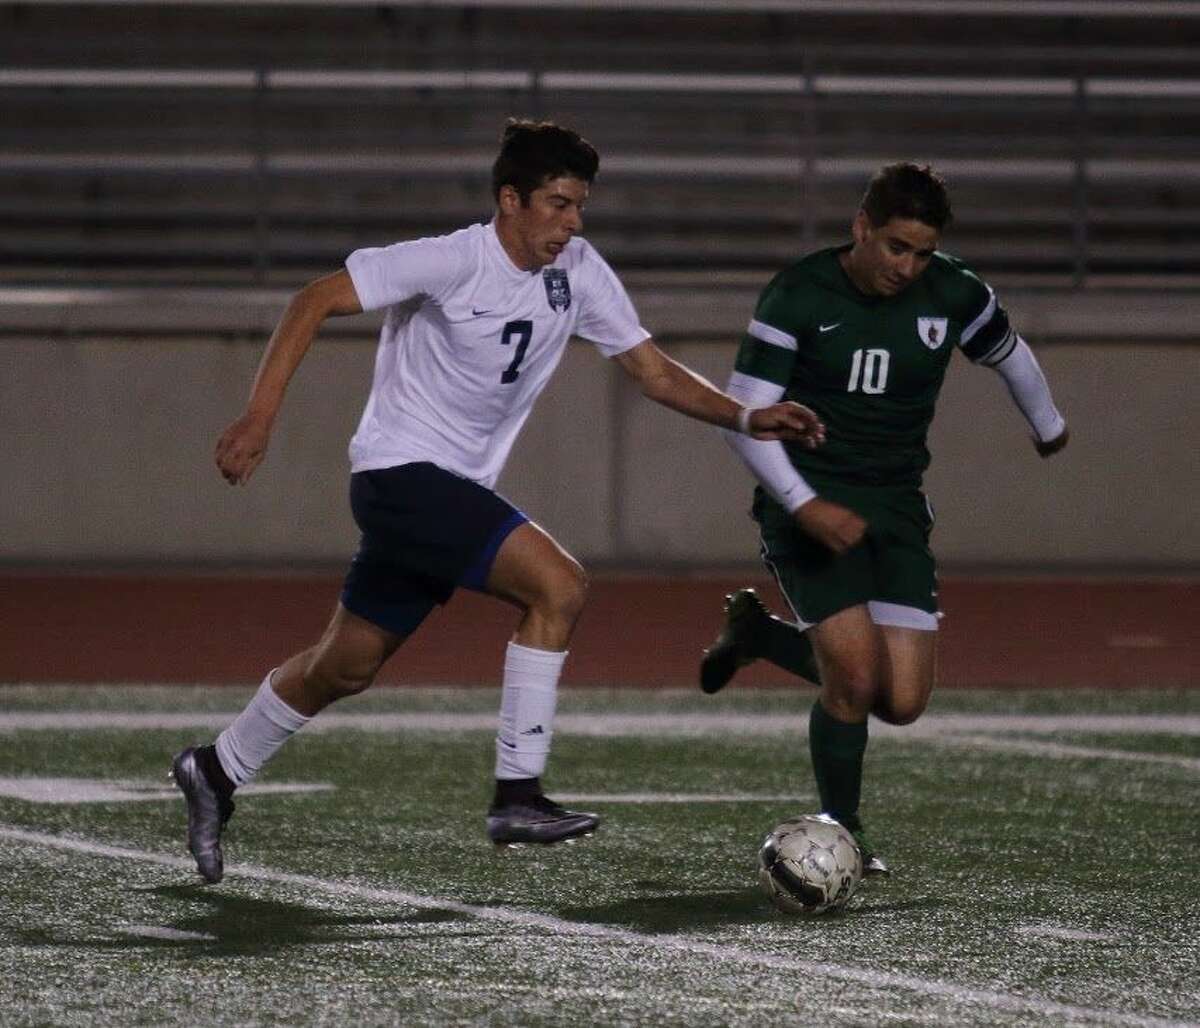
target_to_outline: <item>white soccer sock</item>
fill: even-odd
[[[288,738],[312,719],[295,711],[276,694],[270,685],[276,668],[266,676],[250,703],[218,737],[215,744],[217,756],[224,771],[235,786],[240,786],[252,779]]]
[[[557,684],[568,652],[537,650],[509,642],[506,652],[500,714],[500,724],[496,742],[496,779],[507,780],[539,777],[544,770],[551,743]]]

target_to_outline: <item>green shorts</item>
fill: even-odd
[[[846,506],[866,519],[868,527],[862,542],[840,556],[803,532],[788,513],[760,489],[756,491],[752,513],[760,528],[763,561],[775,576],[802,627],[814,625],[849,607],[867,604],[875,623],[929,630],[936,629],[938,618],[936,564],[928,543],[934,516],[925,495],[917,488],[837,485],[817,486],[820,497]]]

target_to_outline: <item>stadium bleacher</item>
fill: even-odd
[[[344,441],[360,411],[379,321],[371,315],[332,319],[321,330],[339,345],[318,349],[297,379],[288,425],[249,519],[209,468],[212,439],[241,403],[264,341],[297,284],[337,267],[352,248],[445,231],[489,216],[488,171],[505,116],[552,117],[580,127],[604,157],[586,233],[620,271],[645,326],[676,355],[721,382],[765,280],[806,248],[843,240],[866,176],[886,159],[929,159],[947,175],[958,214],[945,243],[985,275],[1042,361],[1077,431],[1062,478],[1031,472],[1020,434],[999,454],[989,432],[941,434],[930,489],[940,498],[940,556],[957,567],[1195,567],[1194,406],[1200,201],[1200,1],[1163,0],[616,0],[259,2],[112,0],[87,5],[32,0],[0,4],[0,335],[6,372],[3,428],[15,451],[2,511],[7,561],[341,561],[349,528],[340,492],[315,494],[308,483],[344,474]],[[637,406],[625,382],[575,346],[505,488],[546,518],[581,558],[620,567],[752,560],[731,526],[743,522],[744,470]],[[1012,426],[1010,406],[985,375],[949,381],[941,422]],[[1164,491],[1163,468],[1185,489],[1170,506],[1143,503]],[[584,471],[563,440],[574,440],[597,461]],[[611,442],[592,450],[595,426]],[[1031,539],[1026,524],[1053,526]]]
[[[602,182],[589,213],[588,234],[622,271],[760,277],[802,249],[840,239],[866,175],[888,158],[928,159],[950,179],[959,210],[954,248],[992,278],[1055,288],[1115,284],[1191,285],[1200,251],[1200,79],[1193,62],[1200,15],[1192,4],[1140,4],[1136,19],[1098,3],[698,3],[645,4],[269,4],[0,4],[0,283],[28,285],[288,285],[338,263],[352,246],[444,231],[487,215],[487,174],[500,124],[510,114],[552,117],[579,126],[603,151]]]

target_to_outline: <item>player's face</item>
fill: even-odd
[[[881,226],[873,226],[864,212],[860,211],[855,219],[853,227],[854,245],[848,255],[846,269],[857,287],[870,295],[894,296],[904,290],[924,272],[938,245],[941,233],[935,228],[915,219],[893,218]]]
[[[570,175],[548,180],[531,193],[527,203],[523,205],[516,190],[507,185],[500,189],[500,231],[502,240],[514,262],[524,270],[533,270],[553,262],[574,235],[582,231],[582,215],[589,191],[587,183]]]

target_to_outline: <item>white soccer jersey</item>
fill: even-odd
[[[606,358],[627,350],[648,338],[619,279],[593,247],[581,238],[573,238],[552,264],[531,272],[516,268],[498,239],[493,224],[478,224],[445,236],[357,250],[345,262],[363,310],[387,309],[376,357],[371,393],[349,450],[355,472],[426,460],[490,488],[495,484],[522,425],[558,363],[572,333],[590,340]]]

